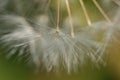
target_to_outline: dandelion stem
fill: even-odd
[[[100,12],[109,23],[112,23],[110,19],[104,11],[100,6],[96,0],[92,0],[93,2]]]
[[[68,14],[70,21],[69,19],[71,30],[71,35],[74,39],[74,32],[73,21],[71,11],[70,7],[69,2],[68,0],[65,0],[67,10]]]
[[[86,8],[84,4],[83,0],[79,0],[80,3],[82,8],[87,21],[88,25],[90,26],[91,25],[91,21]]]
[[[57,22],[56,26],[57,24],[56,30],[59,31],[59,27],[60,19],[60,0],[57,0]]]

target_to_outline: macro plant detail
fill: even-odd
[[[110,41],[118,41],[119,43],[119,36],[115,36],[118,35],[120,25],[119,23],[120,17],[119,15],[120,11],[119,6],[120,8],[120,1],[118,0],[108,0],[105,2],[102,0],[100,2],[97,0],[90,0],[94,6],[98,11],[104,19],[102,19],[96,22],[93,22],[89,13],[89,9],[86,5],[87,1],[83,0],[74,0],[76,1],[70,0],[0,0],[0,41],[1,49],[5,50],[6,56],[7,58],[11,58],[12,56],[16,55],[21,58],[22,56],[26,56],[26,61],[31,64],[34,64],[36,67],[38,69],[42,67],[49,71],[53,70],[58,71],[64,69],[68,71],[69,72],[72,70],[76,70],[78,66],[84,63],[88,57],[92,62],[99,63],[99,60],[100,61],[104,62],[102,58],[105,52],[107,46],[109,45]],[[100,3],[105,3],[108,7],[110,3],[115,5],[111,8],[116,8],[115,12],[108,11],[106,12],[102,7]],[[84,14],[84,23],[88,24],[86,25],[82,25],[80,17],[77,16],[77,20],[75,15],[79,15],[79,7],[81,9],[80,11]],[[99,31],[102,35],[98,41]],[[77,14],[73,8],[74,8],[78,7]],[[80,5],[76,6],[73,4],[76,3]],[[80,15],[83,15],[80,12]],[[111,15],[112,17],[108,16]]]

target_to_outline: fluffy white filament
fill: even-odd
[[[13,1],[15,0],[4,0],[6,1],[0,0],[0,46],[5,49],[7,54],[7,58],[9,58],[16,54],[20,57],[24,56],[28,56],[26,60],[30,63],[34,63],[37,68],[39,68],[44,67],[47,71],[56,70],[66,70],[69,72],[72,70],[76,70],[79,65],[84,63],[86,59],[88,59],[94,62],[103,61],[102,59],[102,55],[103,55],[111,39],[112,40],[119,41],[114,33],[119,30],[120,25],[119,22],[120,18],[119,13],[120,15],[120,11],[118,8],[117,12],[118,11],[112,23],[109,17],[96,0],[91,0],[94,4],[94,5],[105,19],[107,21],[101,21],[92,23],[89,15],[88,14],[86,7],[84,4],[83,0],[77,0],[79,1],[84,13],[86,17],[86,21],[88,22],[88,26],[92,26],[90,27],[84,28],[79,31],[79,30],[75,29],[74,24],[70,2],[69,0],[65,0],[65,1],[67,16],[62,19],[61,16],[62,14],[60,5],[61,1],[59,0],[58,1],[57,6],[57,10],[56,14],[57,18],[56,21],[53,20],[53,22],[58,25],[54,25],[51,23],[52,21],[51,17],[55,16],[54,13],[50,14],[51,13],[46,14],[49,9],[50,4],[51,0],[49,0],[49,4],[47,4],[47,8],[44,13],[42,8],[46,5],[47,0],[43,1],[43,0],[38,1],[30,0],[30,2],[26,0],[25,3],[19,0]],[[8,7],[4,7],[11,3],[11,1],[16,2],[13,5],[12,9]],[[100,32],[102,35],[102,39],[97,41],[96,37],[97,35],[98,37]],[[110,0],[107,0],[106,4],[110,2]],[[15,4],[17,3],[21,3],[19,5]],[[33,5],[28,5],[28,3],[32,4]],[[69,19],[65,21],[66,17],[67,18]],[[117,0],[113,0],[114,3]],[[55,26],[57,26],[57,31],[55,27]],[[42,2],[45,3],[42,5]],[[108,21],[109,23],[105,22]]]

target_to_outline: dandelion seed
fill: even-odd
[[[96,0],[92,0],[93,2],[96,6],[100,12],[109,23],[111,23],[111,20],[109,18],[100,6]]]
[[[119,16],[120,18],[119,13],[119,9],[118,9],[116,14],[114,18],[112,23],[110,23],[104,22],[96,25],[95,27],[99,29],[100,31],[101,29],[103,33],[104,32],[103,38],[101,42],[102,43],[101,48],[100,46],[96,53],[98,57],[97,61],[102,61],[103,62],[102,58],[101,58],[106,50],[107,47],[110,46],[111,43],[115,41],[118,41],[119,36],[115,36],[117,35],[116,32],[119,32],[119,28],[120,26],[118,22],[119,20]],[[99,52],[99,56],[98,54]]]
[[[9,48],[14,50],[11,50],[10,55],[13,54],[15,54],[16,50],[20,48],[18,47],[24,47],[22,48],[23,49],[19,51],[22,52],[23,52],[22,50],[25,50],[23,48],[25,48],[29,46],[30,48],[30,52],[33,58],[33,62],[35,62],[37,64],[36,62],[37,62],[40,60],[36,61],[38,58],[36,57],[38,57],[36,51],[36,40],[39,39],[40,35],[41,34],[37,34],[30,25],[26,22],[24,18],[17,16],[15,16],[9,15],[4,17],[2,16],[7,23],[8,25],[8,21],[10,24],[9,25],[13,24],[16,25],[17,28],[10,33],[3,36],[1,39],[4,43],[5,45],[11,43],[11,45],[7,45],[7,46],[11,47]],[[10,19],[12,21],[9,21]],[[20,53],[22,54],[24,53]]]
[[[59,70],[60,67],[60,70],[63,65],[63,69],[67,69],[68,73],[69,72],[72,70],[78,69],[76,68],[79,64],[84,62],[84,60],[83,60],[85,55],[89,57],[92,56],[93,56],[92,59],[95,59],[95,56],[94,56],[96,44],[92,44],[90,40],[89,41],[89,37],[88,40],[86,36],[85,38],[85,36],[80,34],[80,33],[78,34],[79,36],[76,35],[75,38],[73,38],[68,34],[66,34],[60,31],[59,32],[55,32],[57,31],[53,29],[53,31],[49,32],[49,37],[46,39],[49,41],[51,41],[51,43],[48,43],[47,47],[44,49],[47,49],[43,51],[45,51],[43,56],[44,60],[43,60],[45,65],[48,70],[48,71],[55,70],[53,69],[58,70]]]
[[[70,24],[71,30],[71,35],[74,39],[74,29],[72,16],[70,7],[69,2],[68,0],[65,0],[67,10],[70,22],[69,20]]]

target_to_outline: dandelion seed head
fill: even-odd
[[[23,55],[27,55],[27,60],[30,64],[34,64],[37,69],[44,67],[47,71],[57,71],[64,70],[64,69],[68,72],[74,71],[78,69],[78,67],[86,62],[86,58],[96,63],[99,61],[103,61],[102,58],[106,49],[106,48],[110,42],[111,39],[116,39],[115,37],[117,33],[118,30],[119,32],[119,20],[120,18],[119,13],[120,13],[118,9],[118,11],[115,18],[111,20],[111,17],[109,17],[108,13],[103,9],[97,0],[91,0],[92,2],[99,12],[104,19],[97,22],[93,22],[90,15],[86,5],[85,6],[85,1],[81,0],[79,0],[79,5],[81,5],[81,7],[82,11],[85,16],[85,19],[88,26],[82,26],[82,21],[78,21],[83,19],[79,19],[78,14],[73,14],[73,6],[71,4],[72,1],[66,0],[59,1],[59,0],[55,1],[57,4],[55,8],[53,1],[43,0],[27,0],[23,2],[19,0],[15,1],[15,0],[3,2],[5,1],[1,0],[0,1],[0,10],[5,9],[5,14],[0,14],[0,34],[1,46],[5,48],[7,52],[7,57],[9,58],[15,54],[17,54],[20,58],[22,54]],[[11,3],[10,2],[14,4],[15,9],[3,8],[6,6]],[[106,4],[111,4],[113,0],[107,0],[105,1],[101,0]],[[47,6],[47,9],[43,8],[43,6]],[[112,25],[109,23],[113,23]],[[63,10],[61,9],[66,8]]]

